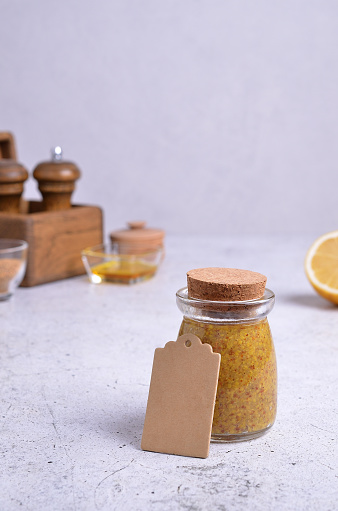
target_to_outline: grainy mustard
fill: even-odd
[[[184,317],[180,330],[179,335],[190,333],[197,335],[203,343],[209,343],[214,351],[221,354],[221,362],[212,431],[212,438],[221,440],[223,435],[228,436],[235,435],[234,440],[239,439],[242,434],[250,438],[256,437],[254,433],[266,430],[273,425],[276,415],[277,393],[277,379],[276,360],[273,342],[267,318],[255,322],[226,324],[203,322]]]
[[[260,273],[234,268],[207,267],[187,271],[187,287],[179,290],[176,294],[177,305],[183,314],[183,320],[179,334],[196,334],[203,343],[209,343],[213,350],[221,355],[221,359],[211,438],[217,441],[237,441],[253,439],[262,435],[273,425],[276,416],[277,398],[277,379],[276,360],[272,337],[266,317],[273,308],[275,296],[271,290],[266,288],[267,277]]]

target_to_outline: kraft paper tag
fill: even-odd
[[[184,334],[175,341],[168,342],[164,348],[157,348],[155,352],[148,401],[141,445],[143,450],[186,456],[206,458],[209,452],[210,439],[217,387],[221,355],[213,352],[210,344],[203,344],[197,336],[190,334]]]

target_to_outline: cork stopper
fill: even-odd
[[[227,268],[203,268],[191,270],[187,273],[188,294],[190,298],[215,301],[243,301],[261,298],[264,294],[267,278],[262,274],[246,270]]]

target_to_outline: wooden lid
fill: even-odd
[[[187,274],[188,294],[190,298],[215,301],[243,301],[261,298],[264,294],[267,278],[263,275],[252,271],[229,268],[202,268],[198,269],[190,270]]]
[[[14,160],[10,159],[0,159],[0,183],[13,183],[24,182],[28,177],[28,173],[26,169],[19,163]]]
[[[80,171],[76,165],[71,162],[62,161],[60,162],[43,162],[37,165],[33,173],[34,178],[38,181],[63,181],[73,181],[77,180],[80,176]]]
[[[146,252],[148,250],[153,250],[160,246],[162,246],[165,232],[160,229],[146,228],[146,222],[142,221],[127,222],[128,229],[124,229],[115,231],[110,234],[111,241],[123,245],[131,251],[135,248],[138,252],[141,250]]]
[[[34,170],[33,175],[38,182],[42,181],[63,182],[75,181],[80,177],[81,173],[78,167],[72,162],[62,160],[62,149],[57,145],[52,152],[52,160],[39,163]]]

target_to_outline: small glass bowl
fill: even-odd
[[[83,263],[91,282],[97,284],[105,281],[115,283],[132,284],[146,280],[150,278],[156,273],[164,255],[164,250],[162,246],[148,252],[136,254],[125,254],[119,252],[119,246],[116,242],[111,244],[104,244],[84,249],[81,253]]]
[[[23,279],[25,274],[27,261],[28,243],[22,240],[8,239],[0,239],[0,301],[8,300],[13,293],[15,289],[19,286]]]

